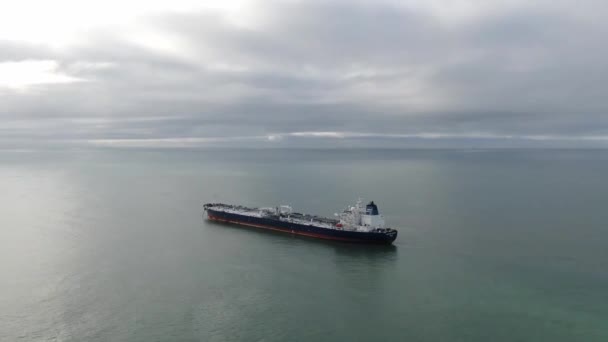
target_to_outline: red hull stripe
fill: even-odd
[[[329,236],[320,234],[308,233],[297,231],[287,230],[265,225],[261,225],[253,224],[235,220],[228,220],[216,217],[212,215],[208,215],[208,219],[215,221],[235,224],[265,229],[287,233],[318,238],[322,239],[331,240],[345,241],[352,242],[372,242],[383,243],[389,241],[374,241],[358,239],[344,238]]]

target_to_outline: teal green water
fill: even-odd
[[[328,150],[230,150],[222,151],[99,151],[0,153],[0,341],[601,341],[608,341],[608,151],[425,151],[391,150],[346,151]],[[211,200],[262,206],[287,203],[302,211],[330,216],[360,196],[377,202],[387,221],[401,232],[393,247],[383,248],[334,243],[209,223],[202,219],[202,204]]]

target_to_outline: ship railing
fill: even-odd
[[[204,209],[212,208],[216,207],[214,208],[230,209],[244,211],[256,211],[260,209],[256,208],[253,208],[240,205],[234,205],[222,203],[208,203],[204,205]]]

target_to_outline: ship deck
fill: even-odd
[[[333,229],[337,230],[341,228],[335,227],[339,220],[322,217],[318,216],[299,213],[296,212],[287,214],[276,214],[275,208],[254,208],[236,205],[232,205],[220,203],[212,203],[206,205],[205,208],[241,215],[253,217],[273,219],[303,225],[311,225],[328,229]]]

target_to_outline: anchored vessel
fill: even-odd
[[[206,203],[204,208],[210,220],[283,232],[318,238],[353,242],[390,244],[397,238],[397,230],[385,227],[384,219],[379,213],[378,207],[373,201],[364,206],[360,198],[355,205],[347,207],[343,212],[335,214],[339,219],[326,218],[294,212],[290,206],[284,205],[268,208],[251,208],[242,206],[219,203]]]

